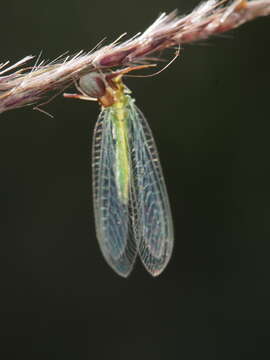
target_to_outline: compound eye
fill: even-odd
[[[93,98],[98,98],[102,97],[105,93],[106,89],[106,85],[103,78],[102,78],[101,74],[95,72],[91,72],[91,73],[85,75],[80,78],[79,82],[79,86],[83,93]]]

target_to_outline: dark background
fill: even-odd
[[[234,31],[202,43],[184,47],[179,59],[158,77],[128,79],[127,85],[132,89],[138,105],[148,118],[158,146],[171,201],[175,225],[175,250],[169,266],[159,278],[152,279],[138,262],[130,277],[126,280],[117,276],[105,263],[98,248],[93,221],[89,150],[93,128],[99,112],[97,104],[57,98],[45,108],[54,115],[54,120],[28,108],[0,114],[0,246],[1,358],[7,359],[115,359],[119,360],[158,359],[210,360],[215,359],[250,359],[269,358],[269,322],[269,218],[270,214],[269,175],[269,93],[270,73],[269,18],[261,18]],[[43,49],[43,58],[51,60],[67,50],[73,53],[81,49],[89,50],[106,35],[110,42],[126,30],[130,36],[146,28],[161,11],[170,11],[178,7],[180,13],[191,11],[198,1],[139,1],[38,1],[6,2],[1,5],[1,63],[7,60],[16,61],[29,54],[37,55]]]

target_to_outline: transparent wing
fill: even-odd
[[[97,238],[102,252],[109,265],[121,276],[127,277],[132,269],[136,257],[137,249],[133,239],[131,219],[129,212],[129,203],[125,204],[119,198],[116,182],[116,168],[115,166],[116,152],[114,136],[115,132],[113,128],[112,113],[109,107],[101,112],[95,127],[93,140],[92,159],[93,186],[94,208]]]
[[[140,257],[145,267],[153,276],[157,276],[163,271],[171,257],[174,239],[171,211],[165,183],[156,147],[151,130],[144,116],[131,100],[129,104],[130,128],[131,132],[130,146],[132,150],[133,178],[133,184],[132,189],[134,193],[134,217],[137,221],[134,225],[134,231],[136,239],[138,243]]]

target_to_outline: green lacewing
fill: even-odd
[[[92,167],[94,212],[97,238],[102,253],[107,262],[116,273],[124,277],[129,276],[138,255],[149,274],[155,276],[159,275],[169,262],[172,253],[174,240],[172,216],[167,192],[158,154],[151,130],[143,114],[136,105],[128,90],[122,82],[122,77],[125,73],[145,66],[139,66],[109,73],[92,72],[81,77],[76,85],[81,94],[64,94],[65,97],[87,100],[98,100],[102,108],[94,130],[92,152]]]

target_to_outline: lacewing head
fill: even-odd
[[[132,67],[128,67],[117,71],[104,73],[100,72],[92,72],[82,76],[79,80],[78,85],[79,90],[87,97],[97,99],[103,107],[107,107],[111,106],[116,103],[119,99],[119,92],[123,93],[126,89],[122,81],[122,76],[132,71],[149,67],[154,66],[149,64],[150,65],[141,65]]]

